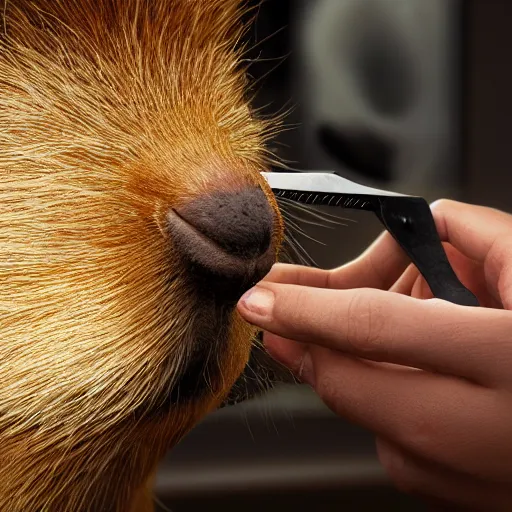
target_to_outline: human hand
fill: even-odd
[[[338,269],[327,271],[291,265],[276,265],[269,275],[239,302],[239,312],[245,319],[266,331],[265,340],[268,351],[310,385],[334,412],[376,433],[379,458],[395,484],[403,491],[469,509],[492,511],[512,511],[512,216],[496,210],[441,200],[432,207],[437,227],[452,265],[460,280],[475,293],[483,308],[463,307],[433,298],[427,284],[389,235],[385,233],[357,260]]]

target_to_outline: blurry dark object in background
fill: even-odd
[[[351,129],[343,130],[338,127],[327,124],[319,127],[318,136],[321,146],[330,156],[342,165],[351,169],[366,179],[382,182],[387,182],[391,181],[393,163],[396,153],[394,146],[378,135],[369,131]]]
[[[386,185],[394,190],[433,198],[442,195],[455,195],[459,192],[461,180],[459,156],[460,134],[460,67],[461,37],[460,16],[463,0],[299,0],[303,8],[295,14],[295,96],[301,103],[302,167],[326,169],[335,168],[349,179],[373,186],[381,186],[379,176],[387,176]],[[344,153],[358,154],[375,152],[375,140],[384,141],[393,151],[393,160],[382,162],[380,173],[373,165],[371,174],[365,166],[364,172],[328,152],[318,139],[318,128],[326,124],[336,127],[339,133],[346,134],[362,130],[372,135],[365,148],[360,138],[345,139]],[[353,142],[354,148],[348,148],[346,142]]]
[[[345,25],[355,25],[357,29],[340,49],[340,53],[348,52],[347,67],[339,70],[343,73],[353,75],[355,88],[360,90],[362,95],[374,111],[387,118],[397,118],[407,114],[410,109],[414,107],[420,93],[420,77],[416,74],[417,69],[415,59],[408,36],[401,28],[393,14],[397,9],[392,3],[373,0],[352,1],[352,7]]]

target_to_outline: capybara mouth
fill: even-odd
[[[181,364],[176,372],[174,360],[168,362],[174,368],[173,375],[177,376],[177,379],[173,379],[170,388],[163,388],[161,397],[155,397],[154,403],[156,409],[166,414],[172,406],[185,404],[202,399],[211,394],[216,395],[223,387],[223,379],[224,359],[229,353],[233,308],[217,304],[208,297],[201,297],[197,303],[197,311],[201,314],[196,314],[191,325],[182,342],[185,352]]]
[[[217,301],[233,307],[244,292],[253,286],[269,272],[275,260],[275,248],[269,243],[267,249],[263,254],[249,258],[231,254],[184,219],[172,209],[168,216],[169,229],[193,280],[204,292],[215,293]]]

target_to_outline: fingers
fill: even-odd
[[[433,214],[439,234],[442,240],[449,243],[469,260],[485,265],[487,281],[485,287],[489,286],[495,303],[503,303],[508,310],[512,308],[512,216],[494,209],[451,201],[441,200],[432,205]],[[390,235],[385,231],[358,259],[331,271],[311,269],[293,265],[279,265],[267,276],[266,281],[335,289],[363,288],[390,289],[409,265],[409,259]],[[399,293],[403,293],[403,282],[399,289]],[[481,289],[485,283],[478,283]],[[454,262],[455,271],[459,269]]]
[[[330,280],[330,287],[337,289],[364,288],[373,288],[377,289],[388,290],[408,266],[410,262],[410,260],[389,233],[385,232],[358,258],[351,262],[332,271],[332,276]]]
[[[511,478],[512,447],[509,440],[512,423],[511,400],[508,394],[476,387],[465,381],[412,369],[396,368],[371,364],[316,346],[311,346],[299,367],[308,382],[327,406],[337,414],[403,447],[408,451],[428,460],[436,461],[449,469],[486,480],[507,483]],[[279,354],[281,349],[274,345],[272,353]],[[285,341],[273,340],[286,345]]]
[[[443,243],[446,253],[451,264],[461,282],[477,296],[482,307],[490,307],[500,309],[504,306],[489,293],[482,265],[475,261],[468,258],[448,243]],[[415,266],[411,264],[398,280],[389,290],[417,298],[426,299],[434,298],[430,288]]]
[[[379,438],[377,442],[377,449],[379,458],[388,475],[397,488],[407,494],[416,495],[444,503],[462,507],[466,510],[485,511],[503,511],[510,510],[512,503],[512,491],[505,487],[485,482],[444,468],[428,462],[407,452],[397,445]]]
[[[485,480],[509,485],[511,478],[512,447],[509,441],[512,424],[512,399],[508,393],[481,388],[465,381],[408,368],[370,363],[317,346],[301,344],[273,336],[267,336],[266,343],[270,353],[285,365],[289,365],[297,375],[306,381],[333,412],[395,443],[416,456],[439,463],[450,470]],[[291,352],[294,357],[292,361],[285,359]]]
[[[364,288],[388,289],[398,278],[410,262],[408,258],[391,236],[386,232],[381,235],[359,258],[345,265],[333,270],[323,270],[295,265],[277,264],[265,278],[265,281],[286,284],[293,284],[312,287],[337,289]]]
[[[486,258],[493,245],[502,237],[510,237],[512,232],[512,216],[503,212],[482,206],[478,206],[447,200],[441,200],[432,204],[431,208],[441,240],[448,242],[469,258],[482,263]]]
[[[419,298],[433,298],[432,294],[428,285],[421,275],[418,269],[411,263],[397,281],[390,287],[389,291]],[[418,286],[418,281],[422,281],[422,286],[419,291],[418,289],[419,295],[413,294],[413,290]]]
[[[484,265],[485,273],[490,290],[496,300],[500,300],[507,309],[512,308],[512,216],[500,211],[484,207],[465,204],[452,201],[442,200],[431,205],[439,234],[442,240],[448,242],[467,257]]]
[[[498,386],[511,381],[512,353],[512,312],[481,308],[466,308],[438,300],[425,301],[398,294],[377,290],[360,289],[354,290],[328,290],[270,283],[262,283],[243,297],[239,304],[240,315],[263,330],[285,338],[307,343],[311,340],[316,344],[354,356],[370,360],[408,366],[466,378],[487,386]]]
[[[302,286],[318,288],[331,288],[330,283],[331,271],[297,265],[277,263],[273,266],[271,270],[264,279],[264,281],[285,284],[294,284]]]

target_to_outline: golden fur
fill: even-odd
[[[247,103],[245,73],[240,67],[241,11],[238,0],[0,0],[0,98],[0,510],[8,512],[127,511],[152,510],[150,480],[162,455],[223,400],[247,363],[254,331],[232,311],[228,346],[217,356],[222,366],[222,379],[212,379],[208,396],[162,409],[161,401],[179,376],[204,311],[165,231],[165,214],[168,209],[216,189],[233,190],[261,182],[259,171],[264,169],[267,126],[255,118]],[[280,216],[276,213],[275,242],[278,247],[282,235]],[[278,211],[270,192],[266,190],[274,211]]]

